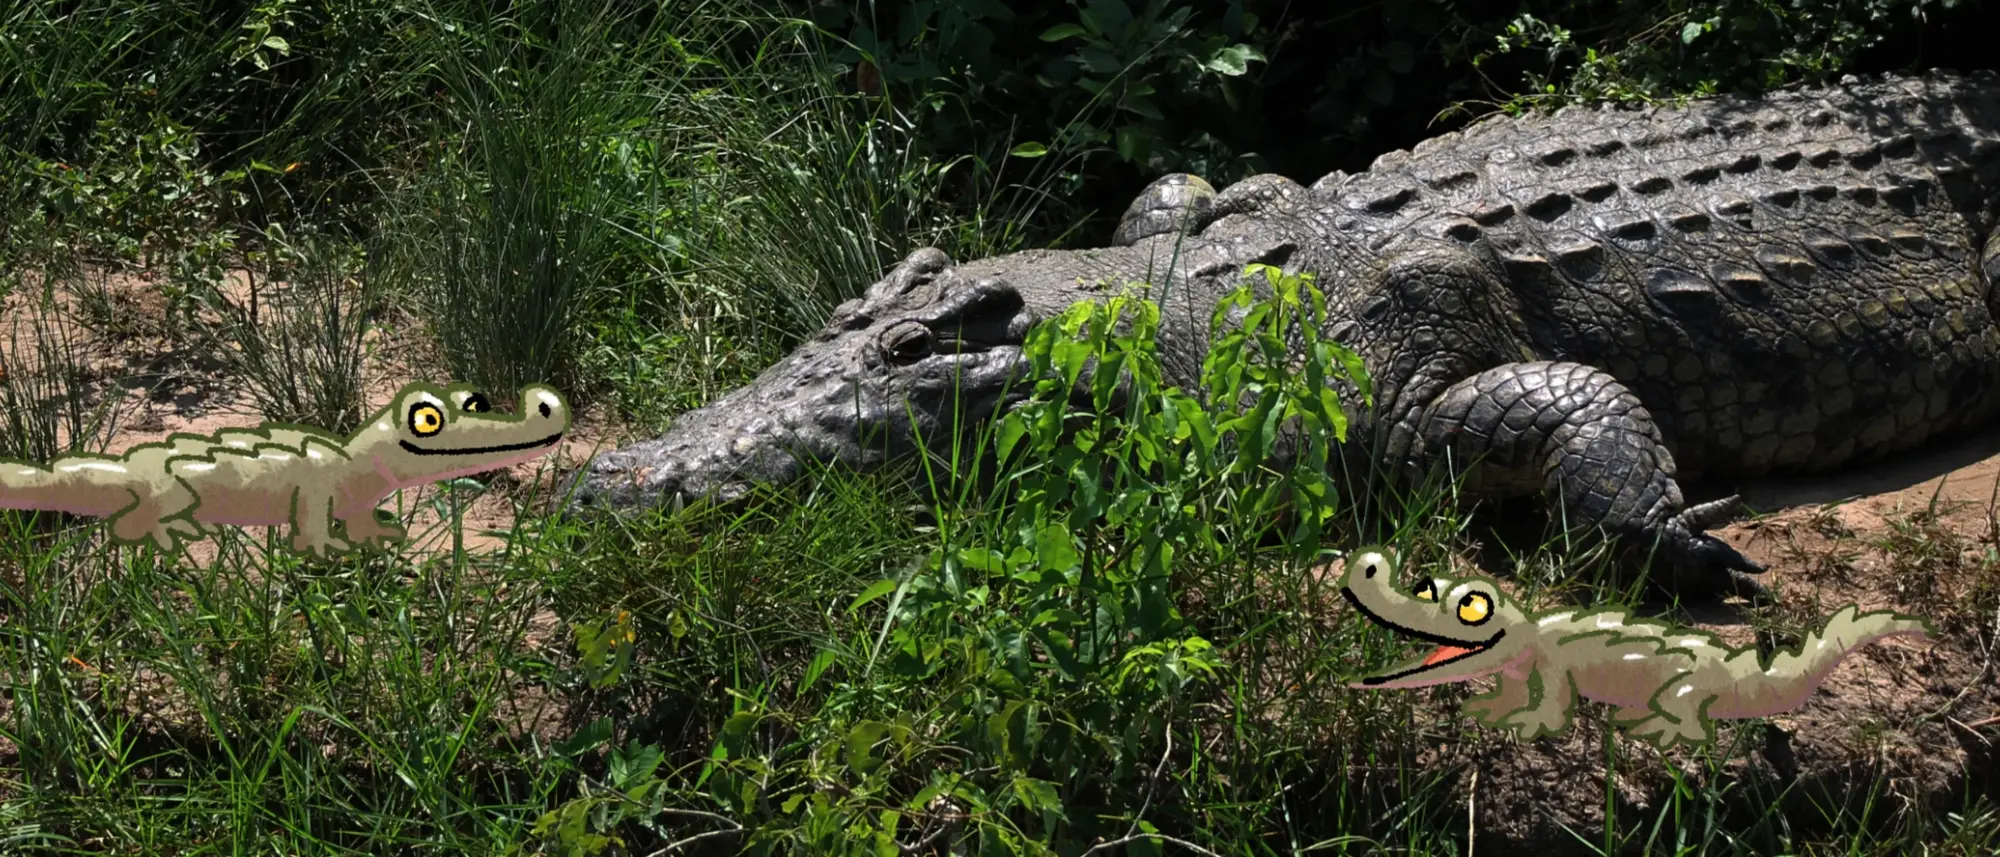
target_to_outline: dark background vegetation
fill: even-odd
[[[627,4],[629,15],[567,2],[497,4],[490,17],[513,20],[542,45],[590,19],[610,19],[613,39],[647,33],[661,15],[723,14],[807,19],[825,32],[825,66],[848,90],[881,98],[922,124],[921,154],[940,160],[969,155],[992,168],[1020,143],[1040,144],[1062,159],[1075,188],[1035,226],[1034,240],[1050,240],[1092,217],[1075,241],[1094,242],[1139,187],[1166,171],[1192,171],[1220,184],[1267,170],[1308,182],[1329,170],[1363,170],[1375,156],[1459,126],[1477,115],[1575,99],[1645,100],[1818,81],[1844,73],[1996,67],[2000,9],[1979,0],[1913,3],[1906,0],[1690,0],[1594,2],[1416,0],[1385,2],[1078,0],[846,3],[764,1],[738,4]],[[8,123],[36,129],[28,138],[7,140],[22,153],[81,162],[103,144],[104,122],[160,122],[185,128],[213,170],[247,170],[231,217],[255,224],[297,208],[349,204],[374,192],[368,173],[411,157],[445,92],[411,74],[429,23],[409,5],[386,2],[182,2],[99,9],[133,33],[83,88],[48,93],[31,76],[7,80]],[[16,27],[6,38],[8,49],[25,55],[47,50],[32,29]],[[737,50],[754,50],[758,41],[748,30],[733,40]],[[67,27],[93,27],[88,17],[64,21]]]

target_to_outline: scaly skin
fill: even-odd
[[[1216,192],[1194,176],[1166,176],[1132,204],[1111,247],[1077,252],[1031,251],[955,265],[935,248],[916,251],[861,297],[839,308],[825,330],[748,386],[682,418],[666,436],[602,456],[574,479],[576,505],[629,508],[703,497],[734,500],[755,483],[798,479],[809,460],[865,467],[924,449],[946,450],[963,427],[1019,400],[1026,367],[1018,348],[1029,325],[1134,279],[1163,284],[1160,346],[1168,381],[1192,388],[1208,343],[1210,310],[1252,261],[1315,274],[1335,310],[1329,334],[1358,350],[1374,379],[1377,408],[1355,416],[1355,450],[1410,475],[1444,467],[1469,477],[1481,497],[1540,492],[1578,530],[1601,529],[1678,570],[1667,582],[1754,592],[1758,565],[1704,532],[1736,511],[1732,501],[1688,508],[1679,480],[1832,470],[1989,422],[2000,406],[2000,336],[1988,302],[2000,269],[2000,79],[1934,75],[1696,101],[1678,108],[1579,110],[1488,120],[1381,158],[1364,174],[1332,174],[1306,188],[1278,176],[1255,176]]]
[[[127,543],[149,542],[161,550],[175,550],[182,540],[203,538],[212,526],[290,526],[293,549],[317,556],[361,546],[380,546],[404,538],[403,529],[376,521],[374,508],[395,490],[509,466],[547,454],[567,429],[571,415],[559,394],[544,386],[528,386],[521,391],[522,414],[511,416],[492,414],[484,396],[468,388],[412,384],[346,440],[314,428],[288,425],[225,429],[213,435],[175,434],[165,441],[137,445],[119,457],[84,454],[65,456],[46,465],[0,460],[0,508],[54,511],[108,518],[114,538]]]
[[[1617,706],[1612,722],[1661,748],[1713,741],[1715,720],[1765,717],[1794,709],[1803,704],[1848,653],[1875,640],[1902,634],[1928,640],[1932,630],[1924,620],[1884,612],[1860,613],[1852,604],[1836,612],[1821,632],[1807,636],[1798,648],[1763,663],[1754,648],[1732,649],[1711,633],[1636,618],[1623,608],[1564,609],[1529,614],[1484,577],[1451,578],[1420,576],[1405,595],[1387,551],[1365,548],[1348,555],[1340,575],[1342,595],[1373,623],[1438,646],[1430,654],[1351,683],[1353,687],[1376,689],[1414,688],[1494,676],[1497,687],[1466,702],[1466,710],[1487,727],[1511,730],[1524,741],[1560,732],[1568,725],[1578,697]]]

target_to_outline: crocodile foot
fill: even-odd
[[[1734,595],[1758,603],[1770,601],[1771,595],[1767,587],[1748,575],[1764,573],[1768,567],[1747,557],[1723,540],[1707,534],[1708,530],[1727,525],[1748,512],[1738,495],[1690,506],[1673,517],[1665,530],[1666,548],[1675,564],[1688,571],[1689,582],[1719,595]]]

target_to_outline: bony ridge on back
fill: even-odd
[[[173,551],[182,541],[206,537],[214,526],[290,526],[292,549],[321,556],[362,546],[383,546],[405,537],[403,528],[375,520],[375,507],[396,490],[502,468],[534,459],[552,451],[568,429],[572,415],[560,393],[544,385],[530,385],[521,389],[517,414],[497,414],[484,394],[466,385],[409,384],[346,439],[310,426],[270,423],[253,428],[225,428],[211,435],[175,434],[162,441],[141,444],[116,457],[88,454],[67,455],[45,465],[18,461],[0,462],[0,508],[65,512],[109,519],[114,539]]]

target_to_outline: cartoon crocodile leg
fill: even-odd
[[[1492,691],[1472,697],[1463,704],[1463,709],[1470,713],[1480,722],[1490,727],[1498,727],[1508,713],[1530,708],[1535,701],[1531,698],[1529,679],[1526,675],[1516,677],[1504,671],[1495,674],[1496,686]]]
[[[1697,689],[1694,672],[1683,672],[1661,687],[1649,702],[1649,706],[1621,708],[1613,713],[1613,722],[1626,727],[1633,737],[1649,741],[1662,750],[1677,743],[1700,744],[1713,738],[1713,727],[1708,708],[1720,696],[1715,691]]]
[[[293,550],[310,555],[322,556],[331,551],[344,552],[353,549],[349,543],[331,532],[333,520],[332,512],[333,498],[329,493],[306,490],[295,490],[293,494],[293,528],[291,543]]]
[[[149,540],[161,551],[173,551],[177,538],[198,539],[206,535],[204,528],[183,516],[194,507],[197,497],[183,486],[179,489],[149,496],[133,492],[134,505],[112,516],[108,521],[114,538],[129,543]]]
[[[1561,506],[1572,526],[1601,527],[1627,543],[1646,549],[1656,544],[1663,558],[1680,567],[1709,577],[1720,590],[1748,596],[1762,594],[1763,587],[1741,573],[1764,571],[1763,567],[1702,530],[1723,523],[1735,506],[1734,498],[1686,508],[1673,459],[1654,420],[1633,392],[1606,372],[1587,365],[1559,362],[1525,362],[1501,365],[1452,384],[1428,404],[1418,419],[1415,459],[1419,464],[1442,463],[1469,469],[1473,490],[1498,495],[1542,491],[1551,503]]]
[[[1558,733],[1567,727],[1575,696],[1573,684],[1566,669],[1543,669],[1532,672],[1524,683],[1527,697],[1535,702],[1532,707],[1510,713],[1499,725],[1512,729],[1521,740],[1528,741],[1546,735]]]
[[[342,519],[343,531],[348,540],[359,545],[384,545],[391,542],[401,541],[407,534],[405,529],[399,525],[384,524],[376,519],[371,508],[356,515]]]

